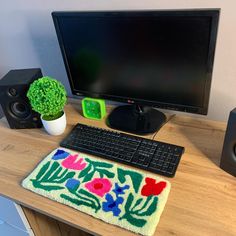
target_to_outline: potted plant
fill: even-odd
[[[41,119],[44,127],[47,132],[52,135],[59,135],[63,133],[65,129],[66,125],[66,118],[65,113],[63,109],[66,103],[67,99],[66,95],[66,91],[63,85],[58,81],[50,77],[43,77],[36,80],[31,84],[27,93],[27,97],[28,97],[33,110],[41,114]]]

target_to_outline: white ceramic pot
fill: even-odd
[[[48,134],[53,135],[59,135],[63,133],[66,127],[66,116],[64,111],[63,114],[60,118],[59,118],[55,120],[49,120],[51,121],[45,120],[43,119],[41,114],[41,120],[45,129],[46,130]]]

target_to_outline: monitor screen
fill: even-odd
[[[207,113],[215,47],[219,10],[177,10],[175,11],[158,11],[88,12],[56,12],[52,13],[67,72],[73,94],[104,98],[113,100],[129,102],[163,108],[203,114]]]

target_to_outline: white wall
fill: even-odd
[[[0,77],[7,73],[9,69],[20,68],[41,67],[43,71],[44,75],[49,75],[61,80],[66,87],[68,91],[70,91],[63,63],[50,13],[56,10],[99,10],[122,9],[165,9],[188,8],[221,8],[221,14],[218,37],[213,77],[208,118],[219,120],[227,120],[229,111],[236,106],[236,4],[236,0],[135,0],[59,0],[45,0],[41,1],[25,0],[0,0]]]

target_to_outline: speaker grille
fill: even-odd
[[[23,119],[23,118],[27,118],[31,113],[31,110],[27,104],[23,102],[15,101],[17,102],[12,102],[10,105],[10,111],[15,117]]]
[[[14,129],[33,128],[38,128],[42,127],[42,125],[39,114],[32,110],[28,99],[26,95],[28,89],[31,83],[36,79],[42,77],[42,71],[38,68],[36,69],[28,69],[12,70],[7,73],[0,81],[0,103],[3,111],[9,124],[9,127]]]

